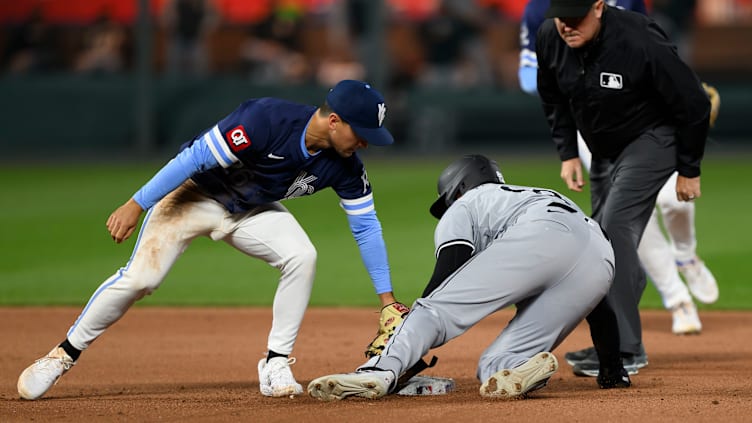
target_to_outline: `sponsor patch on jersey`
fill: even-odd
[[[251,142],[243,126],[244,125],[239,125],[225,133],[225,136],[229,146],[234,152],[238,152],[246,148],[251,145]]]
[[[612,89],[616,89],[619,90],[623,88],[622,75],[613,73],[603,72],[600,75],[600,83],[601,87]]]

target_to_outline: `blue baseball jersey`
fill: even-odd
[[[536,41],[536,34],[539,28],[545,19],[544,15],[550,4],[550,0],[530,0],[526,6],[523,13],[520,29],[520,68],[528,67],[537,69],[538,65],[535,49]],[[647,14],[647,12],[644,0],[606,0],[607,6],[638,12],[643,14]]]
[[[258,98],[247,101],[199,137],[183,145],[181,151],[199,140],[203,140],[220,166],[195,174],[191,177],[203,191],[222,204],[231,212],[244,212],[262,204],[311,194],[331,186],[342,200],[342,204],[348,214],[364,213],[372,209],[371,187],[363,163],[355,153],[349,158],[340,157],[333,149],[323,150],[311,155],[305,145],[306,126],[317,109],[313,106],[299,104],[275,98]],[[349,202],[353,209],[348,209]]]

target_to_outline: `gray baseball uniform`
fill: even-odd
[[[433,348],[440,346],[463,333],[486,316],[513,304],[517,309],[515,316],[480,357],[476,376],[482,381],[501,369],[518,367],[539,352],[553,350],[608,293],[614,274],[614,257],[612,247],[598,224],[583,213],[571,200],[552,190],[495,183],[486,183],[468,191],[450,207],[442,217],[434,233],[437,257],[442,249],[459,244],[472,248],[471,258],[426,296],[417,300],[403,323],[395,332],[382,355],[371,359],[360,368],[376,367],[400,375]]]

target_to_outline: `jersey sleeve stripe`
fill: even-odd
[[[533,51],[527,49],[523,49],[520,53],[520,67],[530,67],[537,68],[538,66],[537,54]]]
[[[212,129],[205,134],[204,138],[212,153],[222,167],[227,168],[238,161],[237,157],[233,154],[228,145],[225,143],[217,125],[215,125]]]
[[[349,207],[356,207],[362,204],[367,203],[373,203],[373,197],[372,193],[367,195],[356,199],[341,199],[342,206],[346,208]]]
[[[371,211],[375,210],[373,198],[372,193],[365,196],[357,199],[341,199],[340,205],[345,211],[349,215],[359,215],[367,213]]]
[[[470,242],[466,240],[453,240],[445,243],[438,247],[436,251],[436,257],[438,258],[439,255],[442,249],[450,246],[457,245],[465,245],[470,247],[473,253],[474,253],[475,249],[475,246]]]
[[[361,215],[375,210],[375,207],[371,204],[370,206],[358,209],[345,209],[346,214],[351,215]]]

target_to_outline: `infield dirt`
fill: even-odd
[[[78,363],[39,401],[18,400],[15,381],[22,370],[61,341],[79,312],[79,308],[0,308],[0,376],[0,422],[140,421],[347,422],[471,422],[475,421],[638,422],[749,422],[752,409],[752,313],[700,311],[704,332],[698,336],[677,337],[670,332],[671,318],[667,311],[643,311],[644,340],[650,364],[632,378],[634,387],[621,390],[599,390],[594,379],[576,377],[563,359],[564,352],[590,346],[588,328],[583,322],[555,352],[561,365],[547,387],[520,401],[494,401],[480,398],[474,369],[479,355],[512,316],[512,310],[505,310],[481,322],[469,332],[428,354],[440,357],[437,366],[425,374],[454,378],[457,390],[449,395],[426,397],[391,396],[378,400],[351,399],[332,403],[320,402],[305,395],[294,398],[266,398],[259,393],[256,367],[265,350],[272,310],[265,308],[133,308],[84,353]],[[298,359],[292,370],[304,388],[311,379],[325,374],[351,371],[364,361],[362,352],[376,330],[378,311],[359,308],[310,308],[307,313],[293,355]]]

